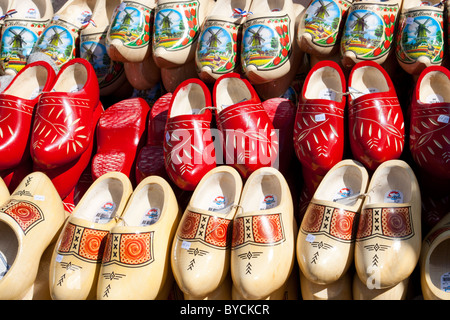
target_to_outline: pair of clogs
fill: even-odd
[[[0,300],[13,300],[24,299],[32,294],[39,270],[41,258],[46,250],[56,239],[66,218],[66,214],[60,196],[49,178],[41,172],[33,172],[25,177],[14,191],[10,194],[4,182],[0,182],[0,230]]]
[[[393,83],[386,71],[378,64],[372,61],[359,62],[352,68],[347,84],[343,71],[336,62],[325,60],[317,63],[310,71],[304,83],[296,116],[296,123],[294,129],[294,144],[297,157],[304,167],[304,171],[323,177],[332,167],[342,160],[347,134],[350,141],[350,146],[353,157],[364,165],[368,170],[372,172],[385,161],[400,158],[404,148],[405,140],[405,133],[403,113]],[[348,132],[345,132],[344,119],[346,105],[348,105]]]
[[[297,242],[297,257],[301,272],[309,281],[322,285],[329,285],[344,277],[354,260],[357,276],[368,289],[384,289],[394,287],[409,277],[415,268],[419,258],[421,247],[421,196],[417,179],[408,164],[401,160],[389,160],[380,165],[370,178],[364,166],[353,160],[343,160],[331,169],[325,176],[313,196],[301,224]]]
[[[193,190],[203,176],[219,163],[224,163],[235,167],[241,174],[245,178],[260,167],[273,165],[278,156],[278,139],[276,131],[256,92],[248,80],[241,78],[238,74],[232,73],[221,77],[216,81],[213,91],[213,100],[207,86],[201,81],[195,78],[184,81],[173,94],[165,128],[164,147],[165,167],[169,177],[183,190]],[[214,109],[217,131],[210,128],[214,112],[210,109]]]
[[[165,180],[157,176],[147,177],[133,190],[130,180],[121,172],[109,172],[97,179],[86,192],[66,222],[55,246],[50,267],[50,292],[53,299],[75,300],[94,299],[157,299],[161,293],[167,294],[166,286],[170,284],[170,249],[173,235],[178,224],[178,204],[172,189]]]
[[[205,175],[197,186],[183,215],[173,242],[171,264],[176,282],[185,295],[193,299],[204,299],[221,289],[230,271],[234,290],[238,296],[248,299],[265,299],[286,284],[291,274],[295,258],[295,238],[296,230],[291,193],[286,181],[279,171],[270,167],[261,168],[252,173],[243,186],[242,178],[235,168],[225,165],[214,168]]]

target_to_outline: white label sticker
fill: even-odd
[[[114,202],[106,202],[99,210],[96,215],[95,219],[95,223],[107,223],[112,219],[112,215],[116,207]]]
[[[441,290],[445,292],[450,292],[450,272],[446,272],[448,273],[444,273],[441,277]]]
[[[446,115],[439,115],[438,119],[437,120],[438,122],[445,123],[449,123],[450,117]]]
[[[325,114],[321,113],[323,114],[319,114],[315,115],[315,121],[318,122],[322,122],[326,120],[326,118]]]
[[[34,200],[41,201],[45,201],[45,196],[43,195],[35,195],[34,198]]]
[[[336,199],[333,201],[338,201],[339,199],[343,199],[348,198],[353,195],[352,189],[351,188],[343,187],[338,191],[336,195]]]
[[[181,248],[188,250],[190,249],[191,243],[187,241],[183,241],[181,245]]]
[[[147,211],[147,212],[144,216],[144,217],[141,223],[141,226],[146,226],[151,225],[158,221],[160,217],[161,213],[160,209],[158,208],[152,208]]]
[[[7,273],[10,268],[10,265],[8,265],[7,260],[3,253],[1,251],[0,254],[0,279]]]
[[[311,243],[315,240],[315,236],[311,234],[308,234],[306,237],[306,241],[310,243]]]
[[[260,209],[261,210],[265,210],[273,208],[277,206],[278,204],[276,195],[272,195],[270,194],[265,196],[264,196],[261,202]]]
[[[223,195],[217,195],[211,202],[211,203],[208,209],[210,211],[218,211],[224,209],[227,205],[228,202],[226,197]]]
[[[324,89],[319,92],[319,99],[323,99],[335,101],[336,99],[336,92],[330,89]]]
[[[63,256],[59,254],[57,254],[56,259],[55,258],[56,262],[60,263],[63,259]]]
[[[387,203],[402,203],[403,201],[403,194],[401,191],[397,190],[393,190],[389,191],[385,194],[384,201]]]
[[[426,97],[426,103],[437,103],[444,102],[444,97],[438,94],[432,94]]]

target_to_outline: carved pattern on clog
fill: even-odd
[[[0,209],[0,212],[9,216],[18,224],[22,231],[26,234],[34,227],[41,222],[45,220],[43,213],[39,207],[35,204],[31,202],[25,201],[10,200],[7,204],[3,205]]]
[[[272,246],[280,244],[286,240],[281,214],[269,214],[267,215],[258,215],[242,217],[239,217],[234,220],[233,226],[232,245],[232,249],[237,249],[247,245],[251,245]]]
[[[57,249],[57,253],[61,255],[73,255],[86,262],[97,263],[101,262],[106,238],[109,232],[108,231],[89,228],[87,228],[70,223],[69,222],[63,232],[61,243]]]
[[[231,230],[230,226],[231,220],[208,215],[196,213],[191,211],[187,211],[181,223],[181,228],[177,235],[178,239],[191,242],[198,241],[208,246],[218,249],[225,249],[229,247],[231,234]]]
[[[153,246],[154,232],[130,233],[110,233],[107,237],[102,263],[104,265],[117,264],[128,267],[140,267],[152,263],[154,260]]]

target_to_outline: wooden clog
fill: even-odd
[[[184,293],[184,300],[208,300],[217,301],[228,300],[232,300],[232,292],[233,292],[231,276],[228,274],[224,281],[221,284],[218,288],[206,296],[202,297],[196,297],[186,293]]]
[[[4,204],[0,207],[1,235],[0,243],[2,276],[0,280],[0,299],[5,300],[22,299],[32,287],[37,275],[41,257],[48,246],[59,233],[65,219],[64,208],[60,197],[49,178],[41,172],[33,172],[24,179]]]
[[[163,178],[152,176],[143,180],[136,188],[130,198],[121,218],[109,233],[106,242],[97,287],[97,300],[155,300],[163,289],[171,271],[170,264],[171,249],[173,238],[180,217],[178,203],[172,188]]]
[[[61,68],[66,63],[72,59],[77,58],[77,52],[79,48],[80,34],[81,30],[87,27],[92,22],[92,16],[96,0],[69,0],[55,13],[36,43],[30,55],[40,55],[42,60],[53,62],[57,68]]]
[[[2,71],[6,74],[15,75],[27,64],[27,60],[35,44],[54,14],[52,0],[14,0],[10,2],[9,7],[11,10],[9,14],[5,12],[5,16],[3,20],[1,43],[1,63]]]
[[[353,300],[405,300],[407,296],[409,284],[410,284],[410,278],[407,278],[392,287],[389,287],[384,289],[380,289],[369,287],[359,279],[358,275],[355,273],[353,277],[352,291],[353,293]]]
[[[125,62],[124,65],[125,74],[128,81],[135,89],[140,90],[148,90],[154,88],[161,79],[161,72],[159,68],[155,63],[152,57],[147,57],[141,62]]]
[[[108,53],[112,60],[122,62],[141,62],[146,58],[150,57],[151,51],[150,45],[151,39],[151,31],[152,21],[156,5],[156,0],[141,0],[137,1],[122,1],[113,14],[111,18],[111,23],[107,35],[106,41]]]
[[[353,160],[343,160],[330,169],[323,179],[312,197],[302,221],[297,239],[297,261],[304,276],[312,282],[322,285],[330,284],[338,280],[346,274],[353,261],[354,251],[354,245],[358,216],[360,212],[369,179],[366,169],[359,163]]]
[[[440,220],[440,221],[425,237],[422,243],[422,247],[420,259],[420,279],[422,292],[424,300],[450,300],[450,293],[448,273],[448,269],[449,261],[448,256],[450,240],[450,212]]]
[[[230,262],[231,232],[231,226],[237,210],[242,190],[242,180],[238,172],[230,166],[219,166],[206,173],[196,187],[178,227],[176,235],[173,242],[171,263],[174,276],[179,288],[187,295],[203,299],[218,289],[225,279],[228,273]]]
[[[401,9],[403,0],[376,1],[366,0],[355,0],[349,10],[341,40],[341,46],[340,50],[343,64],[346,68],[351,68],[358,62],[369,60],[381,64],[385,62],[393,46],[396,26]]]
[[[297,229],[293,213],[293,201],[289,187],[285,179],[278,170],[271,167],[263,167],[252,173],[246,181],[241,197],[239,210],[234,219],[231,253],[231,273],[234,285],[240,294],[246,299],[264,299],[284,285],[291,274],[295,260],[295,237]]]
[[[331,0],[327,1],[315,0],[310,3],[298,28],[297,39],[300,49],[313,56],[326,57],[333,55],[339,48],[342,30],[347,17],[347,12],[350,8],[353,0]]]
[[[417,0],[404,1],[400,18],[399,25],[396,36],[397,45],[395,51],[397,60],[400,66],[408,73],[414,75],[418,75],[427,67],[441,65],[443,61],[445,46],[444,41],[445,37],[444,30],[444,5],[442,1],[438,0],[425,1]]]
[[[379,289],[392,287],[410,276],[419,259],[422,239],[421,234],[421,196],[418,182],[412,169],[407,163],[401,160],[390,160],[381,164],[372,175],[364,203],[362,208],[356,237],[355,252],[355,265],[358,276],[366,286]]]
[[[93,66],[98,79],[101,96],[107,96],[112,94],[122,86],[126,80],[123,63],[111,60],[107,52],[106,39],[110,24],[110,20],[115,9],[122,2],[118,0],[109,1],[105,0],[97,0],[93,9],[92,18],[93,23],[90,24],[80,32],[80,57],[89,61]]]
[[[75,208],[73,212],[67,220],[59,236],[51,261],[49,282],[52,299],[57,300],[79,300],[92,299],[96,297],[98,273],[101,265],[106,238],[110,231],[122,214],[129,198],[132,193],[132,185],[128,178],[122,173],[110,172],[97,179],[86,192]]]
[[[303,300],[352,300],[352,278],[349,272],[345,273],[342,277],[335,281],[331,283],[327,284],[318,284],[309,280],[300,270],[300,279],[301,295]]]
[[[214,5],[204,23],[201,29],[196,49],[195,59],[199,76],[204,81],[208,83],[212,83],[225,73],[235,72],[240,64],[240,58],[238,50],[242,36],[242,24],[251,14],[249,11],[251,1],[247,0],[232,1],[230,0],[219,0]]]

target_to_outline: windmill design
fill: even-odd
[[[314,15],[317,19],[322,20],[329,16],[328,10],[327,8],[334,3],[331,0],[329,3],[325,4],[324,3],[322,0],[318,0],[320,4],[319,9],[318,7],[314,14]]]
[[[50,37],[49,41],[50,45],[52,45],[56,47],[60,44],[63,44],[63,42],[61,38],[63,34],[67,32],[65,29],[62,29],[62,30],[58,32],[54,27],[53,30],[53,35]]]
[[[423,43],[428,43],[427,38],[428,40],[428,35],[430,32],[430,31],[427,26],[431,19],[432,18],[428,18],[425,22],[421,23],[415,19],[414,22],[415,24],[416,22],[417,26],[415,33],[416,37],[416,43],[417,45],[421,45]]]
[[[255,32],[251,29],[248,30],[252,35],[248,42],[248,44],[252,46],[253,47],[261,47],[263,42],[266,40],[261,36],[261,34],[260,33],[263,27],[264,26],[260,26],[256,32]]]
[[[160,23],[162,29],[165,30],[170,29],[172,25],[172,20],[171,22],[170,16],[172,13],[172,11],[170,11],[165,15],[164,13],[160,12],[158,13],[160,13],[162,17],[162,21]]]
[[[368,27],[366,20],[367,17],[373,13],[369,12],[368,12],[361,17],[358,13],[354,12],[353,15],[354,15],[356,19],[350,26],[350,27],[352,30],[352,34],[357,35],[363,35]]]
[[[85,59],[90,62],[92,62],[96,60],[97,58],[97,54],[96,56],[94,52],[95,50],[96,43],[91,43],[91,44],[88,48],[85,43],[81,46],[85,49]]]
[[[133,22],[134,22],[133,15],[136,12],[131,12],[126,9],[124,11],[124,18],[123,16],[121,25],[123,28],[127,28],[130,27]]]
[[[24,45],[28,44],[27,43],[23,38],[23,36],[22,36],[26,30],[25,28],[21,28],[23,29],[18,33],[16,33],[16,31],[12,29],[10,29],[10,31],[13,35],[12,39],[10,40],[9,45],[11,45],[13,49],[21,51],[23,50]]]
[[[211,31],[211,29],[208,29],[209,34],[210,32],[210,36],[208,39],[206,44],[207,44],[209,49],[216,49],[221,43],[220,38],[219,40],[219,35],[222,31],[222,29],[219,29],[215,32]]]

